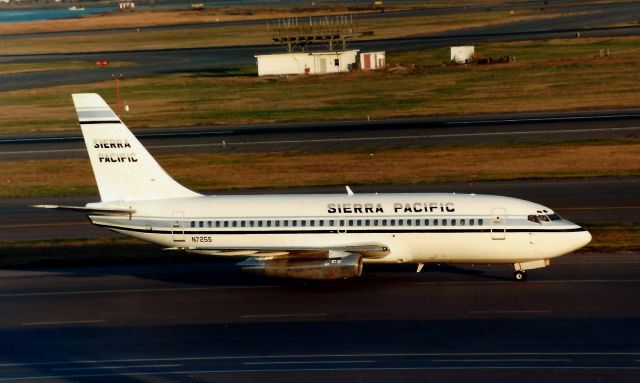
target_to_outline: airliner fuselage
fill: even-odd
[[[587,244],[592,238],[586,230],[560,217],[547,207],[527,201],[507,197],[467,194],[353,194],[349,188],[345,194],[305,195],[301,194],[238,196],[205,196],[185,188],[168,175],[98,94],[74,94],[73,99],[102,202],[78,206],[40,205],[46,208],[56,208],[87,212],[94,224],[172,249],[213,255],[250,257],[240,264],[244,270],[273,276],[309,279],[338,279],[361,275],[363,263],[416,263],[419,269],[426,263],[510,263],[514,265],[516,280],[526,280],[525,270],[548,266],[550,259],[573,251]]]

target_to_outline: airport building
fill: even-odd
[[[355,69],[358,54],[358,50],[346,50],[342,51],[306,52],[262,55],[256,55],[259,76],[279,75],[310,74],[323,74],[347,72]]]

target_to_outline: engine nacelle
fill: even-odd
[[[251,259],[239,264],[244,271],[269,277],[286,278],[313,280],[332,280],[356,277],[361,275],[363,266],[362,256],[358,254],[351,254],[345,257],[337,258],[315,259],[289,258],[266,260]]]

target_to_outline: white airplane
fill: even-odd
[[[73,99],[102,201],[81,206],[38,205],[38,207],[76,210],[89,213],[90,220],[95,225],[172,249],[208,255],[247,257],[240,265],[244,270],[269,276],[319,280],[348,278],[362,275],[363,263],[414,263],[419,273],[425,263],[452,264],[514,264],[516,281],[526,280],[526,270],[549,266],[550,259],[567,254],[588,244],[592,237],[587,230],[557,215],[549,208],[532,202],[508,197],[470,194],[423,193],[401,194],[353,194],[348,187],[346,194],[218,196],[204,196],[182,186],[167,174],[98,94],[73,94]]]

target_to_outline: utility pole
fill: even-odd
[[[112,78],[116,79],[115,80],[116,92],[116,113],[119,118],[121,113],[120,90],[120,79],[124,75],[120,74],[117,74],[119,75],[112,74]]]

